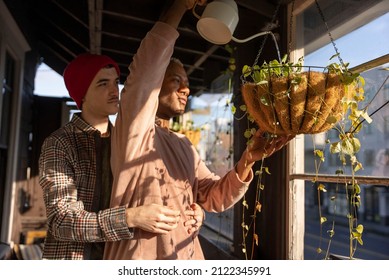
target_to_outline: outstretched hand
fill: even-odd
[[[249,164],[256,161],[261,160],[265,158],[270,156],[282,148],[291,140],[296,136],[294,135],[287,135],[289,136],[284,135],[278,136],[280,135],[269,136],[264,133],[258,129],[249,141],[246,151],[245,150],[246,163]]]
[[[258,129],[249,141],[246,149],[242,155],[236,166],[236,170],[240,179],[244,181],[249,177],[250,171],[252,167],[255,162],[263,159],[270,156],[285,146],[289,141],[295,137],[295,135],[273,136],[269,136],[262,131]]]

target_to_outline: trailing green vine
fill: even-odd
[[[331,142],[327,139],[326,143],[331,154],[338,155],[343,167],[336,171],[337,177],[345,176],[345,167],[350,165],[351,173],[351,181],[343,180],[348,201],[349,209],[347,216],[349,228],[349,259],[353,258],[357,244],[362,244],[363,225],[358,223],[356,212],[361,203],[360,194],[361,190],[354,174],[364,166],[358,161],[357,154],[362,146],[356,134],[362,129],[361,121],[365,121],[369,123],[372,121],[367,112],[367,107],[360,109],[359,105],[364,99],[364,92],[363,88],[365,83],[363,77],[348,70],[348,64],[332,63],[322,69],[323,72],[337,75],[344,88],[344,96],[339,100],[342,114],[340,118],[331,113],[326,117],[325,122],[330,125],[327,130],[331,129],[337,132],[338,140]],[[274,60],[258,65],[251,66],[245,65],[242,70],[242,84],[253,83],[257,86],[267,89],[267,93],[258,98],[261,108],[270,107],[274,112],[276,105],[272,103],[281,98],[279,94],[283,94],[291,107],[291,92],[301,85],[304,73],[303,58],[298,59],[296,63],[289,62],[286,54],[280,61]],[[325,161],[324,150],[314,148],[316,178],[312,181],[317,187],[319,207],[320,231],[322,235],[322,225],[328,221],[321,211],[320,193],[327,192],[325,185],[317,181],[321,163]],[[273,94],[269,83],[273,77],[277,78],[284,77],[289,79],[288,86],[282,93]],[[263,161],[261,170],[255,173],[258,175],[257,192],[255,199],[255,208],[252,215],[253,220],[260,211],[259,195],[265,189],[262,183],[263,167]],[[325,258],[328,258],[331,241],[335,233],[335,222],[332,222],[332,226],[327,232],[330,239]],[[243,111],[248,113],[249,120],[253,120],[253,107],[246,103],[239,108]],[[248,230],[252,227],[255,231],[255,220],[248,225],[243,223],[243,237],[247,238]],[[316,123],[322,113],[304,111],[304,113],[314,115]],[[252,243],[258,245],[258,236],[254,232]],[[266,131],[271,135],[281,131],[273,128]],[[251,137],[253,128],[245,132],[245,138]],[[267,116],[274,116],[273,124],[276,120],[277,112]],[[247,211],[248,204],[245,200],[243,205]],[[323,252],[319,243],[318,254]],[[318,101],[326,105],[323,97]],[[243,249],[245,249],[247,242],[243,240]],[[330,199],[334,201],[338,198],[334,196]],[[340,55],[336,54],[330,60]],[[261,123],[257,123],[261,128]]]

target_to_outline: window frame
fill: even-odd
[[[3,242],[10,243],[12,239],[13,220],[15,209],[16,199],[15,195],[18,183],[16,179],[18,164],[20,124],[23,88],[25,54],[31,49],[27,41],[13,18],[4,3],[0,0],[0,88],[3,89],[3,79],[6,69],[5,61],[6,53],[12,59],[15,68],[12,73],[13,77],[12,94],[13,94],[11,107],[10,111],[11,115],[9,137],[9,145],[7,149],[8,158],[7,158],[3,201],[0,201],[0,207],[3,207],[2,218],[0,228],[0,238]],[[0,110],[2,105],[1,95],[0,97]],[[0,111],[0,117],[2,115]]]
[[[304,137],[299,135],[290,142],[288,149],[289,158],[288,167],[290,172],[288,176],[289,184],[289,201],[286,215],[288,216],[289,222],[289,234],[287,237],[287,243],[288,259],[304,259],[305,203],[305,181],[310,181],[317,180],[321,182],[336,183],[343,183],[345,179],[349,180],[352,176],[343,176],[341,177],[334,175],[309,174],[304,172]],[[331,32],[335,39],[343,36],[351,32],[355,29],[388,12],[388,2],[382,1],[346,23]],[[289,33],[292,36],[291,45],[296,47],[290,54],[292,60],[296,60],[303,55],[305,50],[312,51],[320,48],[328,43],[328,33],[324,35],[307,46],[303,45],[302,24],[298,22]],[[389,63],[389,53],[366,62],[355,67],[349,70],[360,73],[384,64]],[[356,175],[355,178],[359,184],[389,186],[389,178],[361,176]],[[314,0],[304,1],[296,1],[293,13],[295,14],[294,19],[299,14],[305,11],[310,5],[314,3]],[[291,12],[291,4],[288,5],[289,16]]]

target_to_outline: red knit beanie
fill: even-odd
[[[64,71],[63,75],[65,84],[70,96],[76,103],[78,108],[81,109],[83,99],[92,81],[96,75],[98,71],[108,65],[112,65],[116,70],[118,75],[120,76],[120,71],[118,66],[116,62],[109,57],[104,55],[98,55],[85,53],[78,56],[72,61],[68,65]]]

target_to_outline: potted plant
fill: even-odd
[[[183,124],[181,119],[177,119],[179,120],[173,120],[173,121],[170,126],[170,129],[174,131],[185,135],[196,148],[198,144],[199,144],[201,136],[201,128],[198,128],[194,126],[194,124],[193,120],[186,120],[185,124]]]
[[[314,134],[327,131],[343,118],[347,110],[355,108],[351,100],[358,101],[361,97],[361,89],[362,77],[357,73],[352,73],[347,70],[347,65],[341,65],[337,63],[333,63],[324,68],[303,66],[303,57],[294,63],[288,61],[286,54],[281,61],[275,60],[258,65],[250,66],[245,65],[242,71],[245,81],[242,86],[242,94],[249,113],[262,129],[270,134],[283,135]]]
[[[331,153],[338,155],[344,166],[349,165],[351,169],[351,181],[344,181],[350,211],[347,217],[350,231],[350,253],[348,258],[352,259],[355,251],[355,242],[362,244],[363,225],[357,223],[356,210],[360,203],[360,187],[354,177],[355,173],[363,167],[356,157],[361,145],[357,137],[363,119],[370,123],[371,119],[367,113],[367,108],[360,109],[358,105],[364,98],[364,79],[357,73],[353,73],[347,69],[347,64],[332,63],[325,67],[311,67],[303,66],[303,57],[294,63],[289,61],[286,55],[282,59],[265,62],[261,65],[244,66],[242,71],[243,83],[241,88],[245,105],[241,106],[241,110],[246,111],[250,120],[255,123],[269,135],[269,139],[282,135],[315,134],[334,129],[338,134],[338,140],[334,142],[327,141]],[[244,239],[248,236],[249,228],[255,228],[255,217],[261,210],[260,194],[264,190],[263,179],[264,174],[271,174],[262,159],[260,169],[254,173],[258,176],[257,189],[252,217],[252,222],[248,224],[242,223]],[[324,154],[322,150],[315,149],[314,153],[319,164],[314,164],[318,167],[324,160]],[[318,175],[312,182],[317,186],[318,193],[327,191],[325,186],[318,182]],[[249,128],[244,136],[249,139],[255,132],[255,128]],[[319,208],[320,225],[325,224],[327,220]],[[258,245],[258,237],[254,231],[252,243]],[[335,232],[333,223],[332,229],[327,232],[331,239]],[[335,173],[341,177],[344,173],[343,169],[339,169]],[[244,198],[243,207],[248,211],[248,202]],[[243,251],[246,255],[246,240],[243,240]],[[316,170],[317,176],[319,171],[319,166]],[[322,253],[319,247],[317,252]]]

